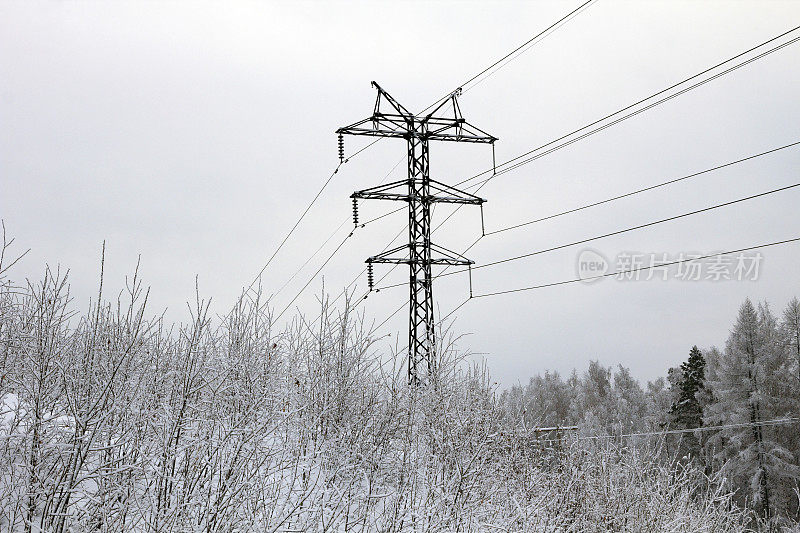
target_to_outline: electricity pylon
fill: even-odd
[[[429,173],[429,140],[493,144],[498,139],[467,123],[462,116],[457,100],[462,90],[455,90],[428,114],[417,116],[410,112],[373,81],[371,85],[379,91],[372,116],[337,130],[340,140],[340,157],[343,157],[341,135],[352,135],[403,138],[407,141],[408,161],[407,179],[355,192],[351,196],[355,206],[358,199],[374,199],[404,201],[408,203],[408,243],[368,258],[370,289],[372,289],[372,263],[409,264],[409,317],[408,378],[410,383],[419,384],[435,370],[436,354],[434,331],[434,308],[432,290],[432,265],[471,265],[472,261],[431,242],[431,204],[438,202],[483,205],[484,199],[431,179]]]

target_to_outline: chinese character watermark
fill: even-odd
[[[656,280],[667,281],[671,279],[682,281],[756,281],[760,274],[763,257],[760,252],[740,252],[736,254],[723,254],[682,252],[675,254],[663,252],[654,253],[626,252],[618,253],[613,261],[609,261],[605,256],[596,250],[584,249],[577,257],[576,270],[580,280],[587,283],[595,282],[608,277],[621,281],[645,281]]]

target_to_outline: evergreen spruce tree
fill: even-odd
[[[672,371],[673,383],[671,388],[674,400],[671,406],[669,414],[669,429],[694,429],[703,426],[703,410],[699,395],[704,391],[706,361],[702,353],[696,345],[690,351],[688,360],[682,363],[679,370]],[[701,447],[701,443],[698,437],[689,432],[671,440],[678,442],[678,452],[680,457],[691,458],[698,458]]]
[[[697,346],[693,346],[690,352],[688,360],[682,363],[680,369],[680,377],[677,383],[676,400],[672,405],[670,411],[673,427],[684,429],[697,428],[702,426],[702,407],[699,400],[698,393],[704,388],[706,360]]]

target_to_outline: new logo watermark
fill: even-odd
[[[578,276],[581,281],[585,283],[593,283],[603,279],[610,269],[610,264],[604,255],[597,251],[592,249],[583,249],[578,256],[576,266]]]
[[[760,274],[763,256],[760,252],[742,252],[730,255],[707,253],[681,252],[673,255],[665,252],[619,252],[611,262],[601,253],[592,249],[584,249],[577,255],[576,268],[578,278],[585,283],[593,283],[606,278],[611,278],[620,281],[649,281],[655,279],[665,281],[672,279],[683,281],[756,281]]]

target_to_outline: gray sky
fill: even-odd
[[[83,308],[96,290],[101,242],[107,240],[106,280],[110,291],[118,291],[142,254],[141,272],[152,289],[151,311],[182,321],[198,275],[201,295],[214,298],[216,312],[224,312],[264,263],[337,163],[335,129],[370,115],[375,95],[369,83],[374,79],[411,110],[424,107],[577,6],[579,2],[249,3],[1,2],[0,17],[0,215],[21,248],[33,248],[12,277],[40,277],[45,263],[71,268],[72,293]],[[601,0],[463,97],[460,105],[468,121],[497,136],[497,161],[509,159],[635,101],[799,24],[800,2],[628,2]],[[800,290],[799,244],[764,250],[758,281],[600,281],[473,300],[459,310],[454,327],[462,347],[482,354],[499,383],[508,386],[544,369],[583,370],[590,359],[629,366],[640,379],[653,379],[686,357],[691,346],[722,345],[742,299],[769,300],[777,312]],[[800,140],[800,42],[627,121],[494,180],[482,190],[488,230],[564,210]],[[482,240],[468,255],[479,264],[553,246],[754,194],[799,181],[800,148],[793,148],[652,192]],[[800,190],[792,190],[590,244],[611,261],[624,250],[645,253],[715,252],[800,236],[797,213]],[[384,141],[345,165],[262,279],[266,293],[275,292],[350,212],[349,193],[377,184],[405,155],[402,141]],[[474,291],[482,293],[574,278],[580,246],[474,272]],[[405,225],[402,212],[360,229],[324,270],[325,289],[335,294]],[[431,151],[432,177],[451,184],[488,167],[492,155],[487,146],[438,144]],[[464,208],[433,236],[436,243],[460,252],[477,237],[481,223],[477,209]],[[318,257],[272,300],[280,312],[351,227],[348,222]],[[404,287],[373,294],[362,307],[368,320],[382,321],[408,296]],[[439,279],[433,292],[444,315],[467,295],[467,279],[462,275]],[[406,312],[401,312],[382,329],[405,344]],[[313,315],[321,278],[295,304]],[[372,201],[360,211],[363,219],[385,213],[399,204]],[[404,282],[408,272],[399,267],[385,282]],[[348,138],[348,154],[366,142]],[[399,180],[406,168],[402,161],[392,176]]]

